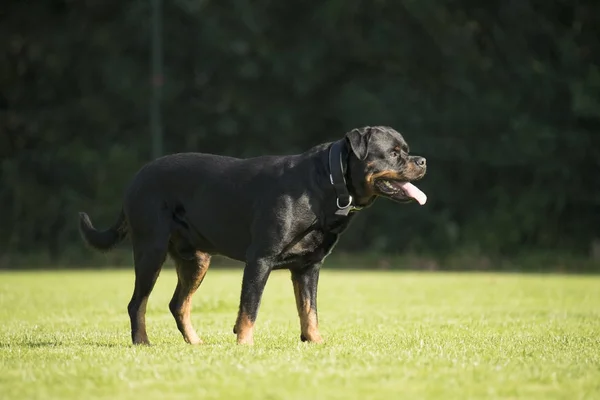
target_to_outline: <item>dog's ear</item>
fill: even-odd
[[[351,149],[358,159],[363,160],[367,157],[368,151],[369,140],[371,136],[371,127],[364,127],[366,128],[354,129],[346,134],[346,138],[350,144]]]

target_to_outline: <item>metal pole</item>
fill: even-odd
[[[152,154],[153,158],[160,157],[163,153],[163,139],[161,109],[161,103],[163,80],[163,59],[162,36],[162,0],[151,0],[152,10],[152,15],[151,56],[151,71],[152,97],[150,107],[150,124],[152,140]]]

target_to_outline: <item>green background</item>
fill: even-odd
[[[450,268],[450,257],[469,260],[469,268],[500,268],[506,260],[536,258],[563,270],[588,269],[600,223],[600,3],[591,0],[574,2],[441,0],[369,1],[345,0],[309,1],[199,1],[165,0],[162,12],[164,53],[163,102],[164,152],[197,151],[240,156],[300,152],[322,142],[340,138],[347,130],[364,125],[390,125],[405,135],[414,153],[428,157],[429,173],[419,185],[430,197],[427,206],[400,206],[382,199],[356,219],[334,254],[355,253],[385,257],[414,254],[434,260],[435,268]],[[0,12],[0,267],[75,263],[80,266],[99,262],[82,245],[77,232],[77,211],[86,210],[100,228],[113,222],[120,208],[121,195],[132,174],[152,157],[149,123],[151,10],[149,1],[77,1],[55,0],[43,2],[7,2]],[[426,266],[426,262],[392,262],[392,266]]]

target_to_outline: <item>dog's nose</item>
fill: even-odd
[[[417,166],[421,167],[425,167],[426,165],[426,159],[423,157],[416,157],[415,162]]]

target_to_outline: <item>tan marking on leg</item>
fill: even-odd
[[[316,311],[310,306],[310,299],[306,298],[303,298],[300,286],[297,281],[293,281],[294,290],[299,318],[300,318],[301,332],[304,337],[307,341],[317,343],[322,343],[323,340],[318,330],[318,320]]]
[[[185,341],[190,344],[201,344],[202,342],[192,324],[191,319],[192,297],[204,279],[210,263],[210,256],[204,253],[197,252],[197,265],[195,270],[191,272],[185,269],[185,265],[178,265],[177,270],[179,281],[172,300],[176,303],[172,311],[178,327],[183,336]]]
[[[237,336],[237,343],[242,344],[253,345],[253,334],[254,324],[246,313],[241,310],[236,321],[235,329]]]
[[[175,319],[178,328],[186,342],[192,344],[201,344],[202,342],[192,325],[190,316],[191,308],[191,293],[186,294],[186,290],[183,289],[180,283],[178,283],[176,290],[173,296],[175,306],[171,310]]]
[[[316,311],[310,306],[310,302],[307,298],[304,305],[305,321],[305,327],[303,333],[306,339],[310,342],[318,343],[322,343],[323,340],[318,330],[318,320]]]

